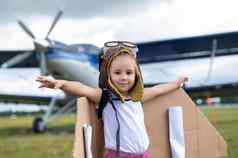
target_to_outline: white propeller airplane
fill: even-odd
[[[138,43],[139,50],[138,57],[139,63],[140,63],[145,85],[148,86],[160,83],[168,82],[177,78],[181,75],[185,75],[189,77],[190,80],[185,88],[189,91],[194,92],[195,97],[219,95],[228,95],[237,93],[238,74],[235,70],[238,66],[238,56],[237,52],[238,48],[238,33],[234,33],[218,34],[212,35],[161,41],[142,43]],[[48,38],[53,29],[60,18],[63,12],[59,11],[52,24],[45,38],[42,40],[37,39],[27,26],[22,21],[18,21],[18,23],[21,27],[32,39],[34,43],[35,49],[32,51],[17,55],[3,63],[2,62],[1,68],[9,68],[25,60],[35,53],[38,57],[41,73],[41,75],[47,75],[49,74],[56,78],[79,81],[87,85],[96,87],[98,84],[98,55],[101,49],[94,45],[90,44],[79,44],[67,45],[63,43],[51,40]],[[37,117],[33,122],[33,130],[36,132],[42,132],[46,131],[46,126],[49,121],[75,110],[75,98],[67,96],[67,103],[55,113],[53,113],[56,105],[57,97],[53,97],[49,105],[49,109],[43,117]],[[200,92],[205,90],[205,93]]]
[[[35,53],[39,62],[41,73],[41,75],[51,75],[57,78],[80,81],[85,84],[96,87],[99,73],[98,70],[98,59],[97,59],[100,48],[97,47],[91,44],[83,44],[67,45],[63,43],[56,41],[51,40],[48,38],[53,29],[60,18],[63,12],[59,11],[54,20],[45,38],[43,39],[37,39],[31,31],[23,22],[19,20],[18,23],[25,32],[32,38],[35,48],[33,51],[28,51],[24,53],[17,55],[1,64],[1,68],[2,68],[1,72],[9,71],[15,68],[5,69],[15,65],[27,59]],[[56,100],[61,100],[64,98],[61,94],[60,96],[53,97],[49,105],[49,109],[43,117],[37,117],[33,122],[33,128],[34,132],[42,132],[46,131],[46,126],[48,122],[58,117],[68,113],[74,111],[76,107],[75,104],[75,98],[71,96],[67,96],[63,101],[66,104],[56,112],[52,113],[55,110]],[[36,95],[36,99],[41,96]],[[26,95],[24,94],[19,94],[19,96]],[[28,96],[33,97],[33,95],[31,94]],[[44,97],[49,97],[49,94]],[[0,95],[7,95],[3,93]],[[21,69],[20,71],[25,71]]]

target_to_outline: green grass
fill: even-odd
[[[4,157],[11,158],[68,158],[72,157],[72,153],[74,137],[74,131],[75,115],[70,115],[54,122],[49,125],[49,131],[45,134],[34,134],[31,129],[32,125],[32,117],[18,117],[17,119],[5,118],[0,118],[0,158]],[[225,139],[228,145],[228,158],[238,158],[238,108],[203,108],[204,112],[211,122],[218,130]]]
[[[212,108],[204,108],[203,110],[206,115],[209,119],[210,121],[217,129],[224,138],[226,141],[228,145],[228,158],[238,158],[238,107],[228,108],[214,108],[210,107]]]
[[[32,123],[32,117],[20,117],[16,119],[0,118],[0,157],[15,158],[67,158],[71,157],[72,153],[73,144],[74,136],[74,122],[75,118],[71,115],[63,119],[58,120],[53,124],[49,126],[49,131],[45,134],[34,134],[31,129]]]

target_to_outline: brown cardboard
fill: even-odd
[[[92,125],[93,127],[93,139],[92,146],[93,158],[102,158],[104,153],[104,143],[103,128],[102,121],[98,120],[96,117],[95,108],[94,104],[90,103],[86,98],[79,98],[77,104],[77,114],[76,118],[75,137],[74,148],[73,153],[73,157],[76,158],[85,158],[84,144],[83,139],[83,128],[82,128],[85,123],[88,123]]]
[[[170,107],[175,106],[182,106],[183,108],[184,129],[186,149],[186,158],[225,158],[227,155],[227,146],[224,140],[221,136],[212,125],[208,122],[207,118],[203,115],[190,98],[181,88],[175,91],[170,93],[163,96],[158,97],[144,104],[145,122],[148,134],[150,138],[150,145],[148,150],[151,158],[171,158],[170,152],[167,109]],[[82,127],[84,123],[90,123],[94,126],[93,129],[93,148],[92,146],[93,154],[93,158],[103,158],[103,147],[104,141],[102,126],[102,122],[96,119],[95,112],[95,106],[84,98],[80,98],[78,101],[77,117],[75,133],[74,158],[84,158],[83,143],[83,138]]]

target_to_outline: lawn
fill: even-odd
[[[215,126],[226,141],[228,145],[228,158],[238,158],[238,107],[224,108],[214,108],[210,107],[212,108],[204,108],[203,110],[206,115],[209,119],[211,123]]]
[[[34,134],[31,129],[32,123],[32,117],[20,117],[16,119],[15,118],[11,119],[7,118],[0,118],[0,157],[15,158],[67,158],[71,157],[72,153],[74,134],[74,124],[75,116],[71,115],[59,120],[54,123],[49,125],[49,131],[45,134]]]
[[[34,134],[31,129],[32,123],[32,117],[30,116],[21,117],[13,118],[0,118],[0,157],[15,158],[70,158],[72,154],[74,135],[74,131],[75,115],[69,115],[49,125],[49,131],[45,134]],[[206,115],[212,123],[219,131],[223,136],[227,142],[228,146],[228,150],[229,158],[238,158],[238,107],[236,108],[203,108],[202,110]]]

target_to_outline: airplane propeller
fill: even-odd
[[[64,12],[60,10],[55,17],[47,34],[45,38],[40,40],[41,39],[37,39],[30,29],[20,20],[17,21],[19,25],[33,41],[34,47],[34,52],[39,53],[40,57],[40,62],[39,62],[41,73],[41,75],[46,75],[48,74],[47,65],[47,61],[46,54],[49,47],[53,47],[50,43],[48,38],[50,34],[55,27],[56,25],[63,13]],[[33,52],[25,52],[25,53],[17,55],[14,57],[5,62],[1,65],[1,68],[7,68],[15,65],[25,60],[33,54]]]
[[[32,52],[26,52],[22,54],[19,54],[13,57],[5,62],[1,65],[1,68],[8,68],[17,64],[21,62],[22,61],[23,61],[32,55]]]
[[[19,20],[17,21],[18,23],[25,32],[33,39],[35,39],[35,36],[34,35],[30,30],[22,21]]]
[[[48,32],[45,38],[46,39],[48,39],[49,36],[52,31],[60,18],[62,16],[63,12],[63,11],[60,10],[57,14]]]

